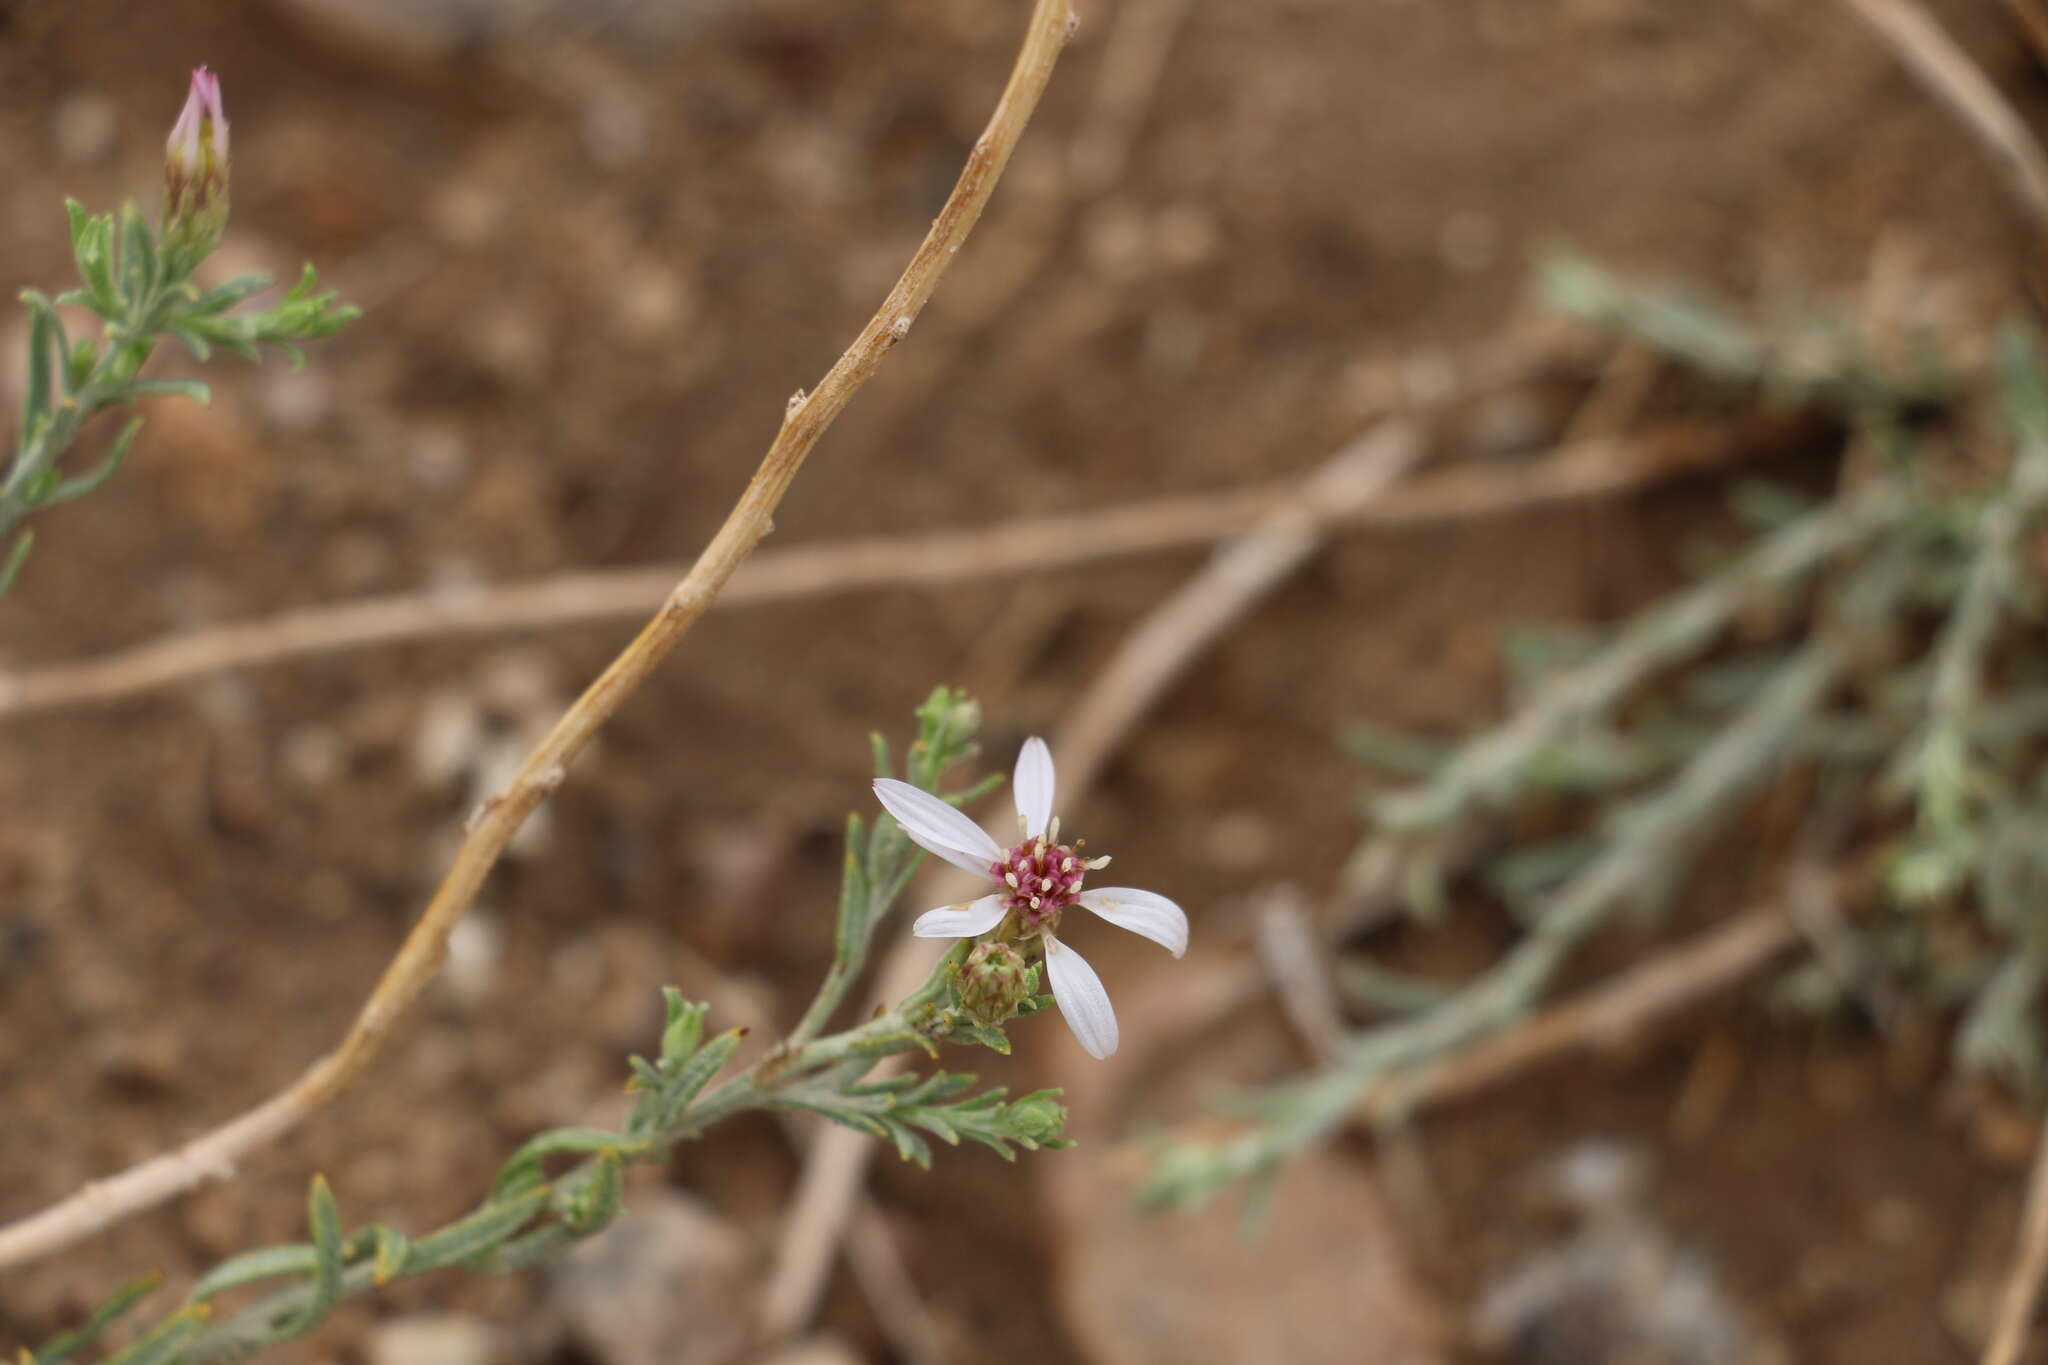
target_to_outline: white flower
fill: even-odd
[[[1007,849],[953,805],[904,781],[882,778],[873,784],[878,798],[912,841],[944,860],[993,884],[994,891],[970,903],[929,910],[915,921],[912,932],[921,937],[973,938],[1010,923],[1009,937],[1021,942],[1037,937],[1042,946],[1048,983],[1061,1013],[1083,1047],[1093,1058],[1108,1058],[1118,1047],[1118,1027],[1109,999],[1096,973],[1078,953],[1054,936],[1063,912],[1076,905],[1167,947],[1177,959],[1186,951],[1189,931],[1185,914],[1175,903],[1157,894],[1132,888],[1082,889],[1086,873],[1108,865],[1109,858],[1082,859],[1075,845],[1059,843],[1059,823],[1053,812],[1056,773],[1045,741],[1035,737],[1023,744],[1012,781],[1022,840]]]

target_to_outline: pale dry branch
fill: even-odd
[[[1109,559],[1199,546],[1248,531],[1277,507],[1293,505],[1312,527],[1394,529],[1494,516],[1625,492],[1743,459],[1782,444],[1785,433],[1775,426],[1726,427],[1685,423],[1626,438],[1569,445],[1548,458],[1509,465],[1474,465],[1416,478],[1358,506],[1300,505],[1308,476],[1025,518],[963,531],[868,537],[760,552],[735,572],[714,604],[727,608],[893,588],[925,588],[1076,567]],[[184,631],[94,657],[0,675],[0,719],[122,700],[215,673],[380,646],[579,626],[643,614],[666,599],[679,573],[672,565],[576,573],[496,587],[391,594]]]
[[[944,1333],[928,1308],[913,1279],[885,1214],[871,1198],[862,1198],[854,1210],[849,1243],[853,1273],[881,1331],[903,1365],[946,1365],[951,1358]]]
[[[1068,148],[1068,168],[1074,182],[1069,194],[1084,198],[1100,195],[1119,181],[1127,165],[1130,149],[1156,96],[1173,45],[1194,0],[1123,0],[1116,11],[1083,123]]]
[[[2044,1129],[2033,1160],[2014,1262],[2000,1298],[1991,1335],[1980,1365],[2018,1365],[2027,1344],[2044,1278],[2048,1278],[2048,1126]]]
[[[865,1202],[860,1198],[865,1169],[878,1144],[868,1135],[834,1124],[822,1124],[804,1152],[804,1167],[784,1219],[757,1319],[757,1336],[765,1343],[778,1343],[800,1332],[815,1315],[848,1224]],[[947,945],[905,935],[896,942],[879,969],[875,994],[885,1000],[899,999],[925,981]],[[876,1080],[901,1072],[906,1059],[898,1056],[883,1059],[870,1074]],[[960,878],[962,874],[948,868],[946,878]],[[944,892],[948,900],[961,898],[953,891]]]
[[[1329,460],[1306,481],[1296,499],[1270,513],[1256,529],[1220,547],[1210,562],[1143,620],[1094,679],[1065,722],[1057,754],[1061,778],[1077,789],[1090,788],[1111,751],[1198,655],[1297,568],[1322,544],[1322,524],[1361,512],[1405,474],[1426,451],[1422,434],[1413,422],[1389,420],[1375,426]]]
[[[1920,5],[1911,0],[1844,0],[1880,37],[1921,84],[1956,117],[1989,156],[1999,176],[2036,229],[2048,228],[2048,158],[2026,124],[1973,60]]]
[[[1341,1050],[1345,1028],[1342,1012],[1328,966],[1327,946],[1315,932],[1307,904],[1297,888],[1282,885],[1268,893],[1257,913],[1254,942],[1258,958],[1286,1018],[1318,1065],[1329,1065]]]
[[[1231,542],[1147,617],[1092,680],[1052,742],[1063,813],[1082,805],[1109,754],[1189,663],[1317,547],[1316,513],[1360,510],[1386,491],[1424,452],[1423,440],[1415,423],[1388,420],[1346,446],[1301,484],[1293,502],[1272,509],[1258,528]],[[760,1319],[761,1335],[772,1342],[800,1332],[815,1312],[876,1144],[851,1130],[829,1126],[813,1142],[778,1244]],[[878,994],[886,1000],[925,978],[939,949],[930,941],[906,936],[898,940],[881,967]],[[975,886],[953,871],[940,879],[931,903],[944,904],[975,894]]]
[[[87,1187],[54,1207],[0,1229],[0,1268],[49,1253],[203,1183],[229,1175],[245,1157],[284,1135],[343,1090],[366,1067],[437,968],[450,933],[523,821],[563,781],[569,766],[594,735],[692,627],[769,528],[771,517],[813,446],[889,352],[907,333],[980,216],[1051,74],[1073,20],[1069,0],[1037,0],[1019,55],[986,130],[971,150],[959,180],[905,271],[872,319],[809,395],[790,400],[777,435],[725,523],[637,637],[614,659],[529,755],[509,788],[477,813],[449,871],[339,1046],[314,1064],[282,1092],[199,1139]]]
[[[1534,1015],[1519,1026],[1461,1049],[1442,1062],[1391,1075],[1362,1095],[1354,1112],[1361,1121],[1373,1123],[1475,1095],[1547,1062],[1572,1054],[1633,1042],[1652,1022],[1742,981],[1801,941],[1799,930],[1780,909],[1752,910],[1624,972],[1611,981]]]
[[[1193,0],[1127,0],[1117,8],[1085,112],[1074,134],[1064,148],[1042,140],[1024,150],[1000,214],[1001,230],[949,293],[947,307],[931,321],[941,343],[919,350],[871,411],[871,428],[884,443],[924,406],[930,393],[945,386],[960,356],[975,351],[967,343],[1000,323],[1005,341],[1014,344],[1019,300],[1051,261],[1078,209],[1111,188],[1153,100],[1174,39]]]

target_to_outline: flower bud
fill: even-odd
[[[172,278],[182,278],[219,245],[229,211],[229,139],[218,78],[204,66],[193,70],[187,99],[167,140],[161,248]]]
[[[993,940],[977,944],[960,970],[956,986],[962,1008],[969,1017],[984,1025],[997,1025],[1014,1018],[1031,993],[1029,969],[1020,953],[1008,943]]]
[[[1059,1090],[1042,1090],[1013,1101],[1005,1109],[1011,1128],[1019,1137],[1044,1145],[1062,1145],[1059,1140],[1067,1117],[1066,1109],[1058,1102]]]

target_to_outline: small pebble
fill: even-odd
[[[482,1319],[462,1313],[422,1313],[388,1319],[371,1328],[366,1352],[371,1365],[497,1365],[513,1358],[507,1341],[497,1327]]]

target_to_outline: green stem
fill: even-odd
[[[769,1107],[789,1088],[834,1067],[857,1067],[861,1075],[884,1056],[923,1049],[931,1044],[924,1029],[945,997],[949,965],[961,960],[968,945],[961,943],[935,966],[925,982],[893,1009],[857,1027],[801,1044],[787,1043],[723,1083],[687,1109],[645,1149],[622,1158],[635,1165],[663,1161],[677,1143],[696,1137],[719,1121],[750,1109]],[[315,1286],[301,1282],[279,1290],[203,1330],[187,1347],[183,1359],[192,1362],[238,1359],[279,1338],[279,1324],[295,1322],[312,1301]],[[555,1194],[544,1211],[503,1247],[472,1263],[480,1270],[520,1269],[597,1229],[580,1232],[556,1220],[561,1210],[598,1177],[598,1160],[584,1160],[551,1183]],[[352,1298],[378,1287],[371,1260],[349,1265],[341,1277],[338,1299]]]

